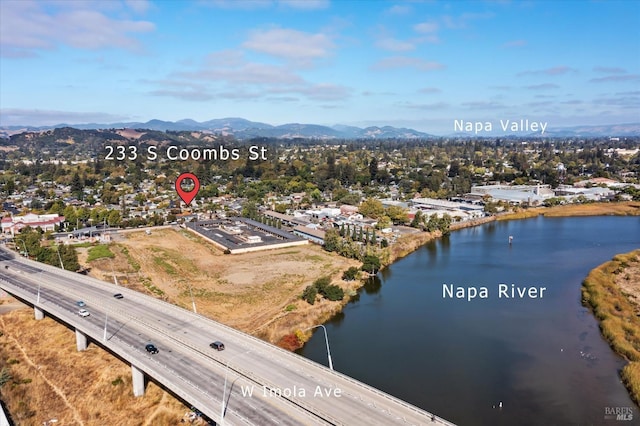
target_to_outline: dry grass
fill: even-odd
[[[0,388],[0,393],[15,423],[21,425],[41,425],[46,421],[54,418],[62,425],[139,425],[146,423],[156,425],[176,425],[188,409],[179,401],[153,383],[149,383],[144,397],[137,398],[132,395],[130,366],[126,364],[97,346],[91,344],[85,352],[76,352],[75,337],[72,331],[49,318],[39,321],[33,320],[33,310],[21,309],[0,316],[1,335],[0,340],[0,368],[8,368],[12,378]]]
[[[238,329],[260,337],[276,344],[282,337],[307,324],[312,325],[338,311],[343,305],[339,302],[316,303],[313,307],[299,299],[304,288],[320,277],[328,275],[349,294],[359,283],[348,283],[341,280],[342,272],[352,266],[360,266],[359,262],[326,252],[316,245],[309,245],[235,255],[227,255],[209,243],[191,233],[169,229],[155,230],[150,236],[143,232],[129,233],[124,241],[110,245],[110,249],[115,255],[114,260],[100,259],[89,263],[92,275],[104,280],[113,282],[114,272],[118,283],[158,297],[188,309],[192,308],[191,293],[193,294],[198,312]],[[80,256],[81,261],[87,258]]]
[[[640,308],[638,302],[640,298],[640,249],[629,253],[615,256],[613,260],[603,264],[591,271],[583,283],[582,291],[583,303],[591,308],[599,321],[602,334],[616,352],[631,362],[624,369],[622,375],[623,381],[635,402],[640,404],[640,320],[639,316]]]
[[[522,219],[542,215],[546,217],[557,217],[590,216],[613,215],[625,216],[629,215],[633,216],[640,215],[640,202],[599,202],[597,203],[575,204],[570,204],[545,208],[547,207],[541,207],[525,209],[520,209],[515,212],[498,216],[498,220],[503,220]]]

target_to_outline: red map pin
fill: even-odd
[[[200,185],[198,178],[194,174],[186,172],[188,173],[182,173],[177,179],[175,183],[175,188],[179,196],[186,205],[189,205],[193,200],[199,191]],[[182,188],[182,183],[187,179],[187,185],[189,185],[188,181],[191,180],[193,183],[193,189],[187,191]]]

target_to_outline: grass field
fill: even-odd
[[[636,403],[640,403],[640,316],[640,253],[640,249],[630,253],[617,255],[613,260],[603,264],[591,271],[583,283],[582,292],[583,303],[591,309],[599,321],[602,334],[616,352],[629,361],[622,371],[621,377],[632,398]]]

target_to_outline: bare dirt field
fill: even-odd
[[[124,239],[109,246],[116,257],[112,259],[105,258],[87,262],[86,248],[79,259],[91,268],[91,275],[112,283],[115,277],[119,284],[152,294],[188,309],[192,309],[191,293],[198,312],[238,329],[276,343],[285,335],[308,327],[326,319],[341,308],[341,302],[318,301],[313,306],[299,299],[303,289],[321,276],[329,276],[349,294],[359,286],[359,282],[345,282],[341,280],[342,271],[351,266],[360,266],[359,262],[325,252],[320,246],[310,245],[233,255],[225,254],[219,249],[187,230],[155,229],[149,236],[144,232],[127,233]]]

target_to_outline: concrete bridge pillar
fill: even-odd
[[[42,320],[44,317],[44,311],[38,307],[36,306],[34,306],[34,316],[36,320]]]
[[[145,379],[144,372],[132,364],[131,366],[132,372],[132,377],[133,393],[135,397],[143,396],[145,392]]]
[[[87,349],[88,344],[87,335],[82,332],[76,328],[75,332],[76,336],[76,339],[77,351],[83,351]]]

